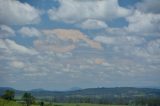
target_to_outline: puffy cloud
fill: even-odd
[[[16,61],[13,61],[10,63],[11,67],[18,68],[19,69],[20,67],[20,69],[25,67],[25,64],[23,62],[15,60]]]
[[[14,41],[7,39],[1,40],[0,38],[0,42],[1,46],[0,44],[0,49],[3,49],[9,53],[16,53],[20,54],[18,53],[23,54],[28,54],[33,55],[38,53],[33,49],[27,48],[24,46],[18,44]]]
[[[18,32],[23,36],[33,37],[37,37],[41,35],[41,32],[35,28],[33,27],[22,27]]]
[[[143,62],[142,64],[147,67],[146,65],[147,63],[150,67],[151,66],[155,67],[156,71],[158,67],[156,66],[159,64],[160,60],[159,61],[160,55],[159,56],[160,52],[159,47],[160,43],[160,39],[153,39],[155,40],[151,40],[147,42],[142,46],[127,46],[129,47],[125,46],[127,47],[121,46],[117,46],[117,52],[123,52],[124,54],[129,56],[133,58],[133,57],[136,58],[140,58]]]
[[[79,25],[77,25],[81,28],[86,29],[103,29],[108,27],[106,23],[102,21],[99,20],[89,19],[83,22]]]
[[[10,24],[19,25],[30,24],[34,24],[40,21],[40,11],[36,9],[30,5],[26,3],[21,3],[20,1],[16,0],[0,0],[0,24]]]
[[[158,0],[142,0],[141,2],[136,5],[137,9],[143,12],[148,13],[154,13],[159,14],[160,12],[160,8],[159,4],[160,6],[160,1]]]
[[[36,40],[35,39],[34,44],[37,50],[42,50],[43,51],[44,50],[46,52],[51,52],[49,51],[53,52],[62,53],[66,53],[72,51],[74,48],[75,50],[75,45],[71,44],[65,45],[60,45],[48,43],[50,42],[46,40],[45,41],[43,40]]]
[[[93,39],[96,41],[102,42],[102,43],[110,45],[123,45],[121,46],[135,45],[141,44],[145,42],[145,39],[143,37],[129,36],[122,36],[118,35],[120,36],[97,36]]]
[[[104,59],[96,58],[95,60],[95,64],[103,64],[104,63]]]
[[[115,39],[112,37],[101,36],[97,36],[93,39],[96,41],[97,41],[107,44],[114,44],[115,43]]]
[[[157,40],[153,40],[148,43],[148,50],[147,51],[152,54],[157,55],[159,55],[160,57],[159,53],[160,55],[160,39],[155,39]]]
[[[15,31],[10,27],[6,25],[0,25],[0,38],[5,38],[10,36],[15,35]]]
[[[160,25],[159,27],[160,21],[160,9],[159,4],[160,6],[160,1],[158,0],[142,0],[142,1],[137,3],[134,8],[133,10],[132,8],[132,14],[128,15],[130,16],[125,17],[128,22],[128,26],[126,27],[125,28],[126,33],[134,35],[148,35],[146,36],[153,35],[159,35],[160,31]]]
[[[34,73],[25,73],[24,76],[31,77],[43,76],[47,76],[48,74],[45,72],[38,73],[36,72]]]
[[[106,21],[111,20],[115,18],[128,16],[127,15],[131,12],[125,8],[119,6],[118,1],[119,0],[95,0],[93,1],[89,0],[83,1],[85,0],[59,0],[60,6],[57,8],[50,9],[48,12],[49,16],[50,19],[54,21],[54,20],[57,21],[71,22],[72,23],[85,20],[88,19],[93,19],[108,20]]]
[[[52,50],[56,52],[65,53],[70,51],[74,49],[75,49],[75,45],[71,44],[73,45],[64,46],[66,47],[61,47],[53,46],[49,47],[49,50]]]
[[[134,9],[136,10],[133,10],[132,14],[128,15],[130,16],[125,17],[125,18],[128,23],[128,25],[124,27],[115,28],[109,27],[108,26],[105,30],[105,34],[107,33],[108,35],[115,36],[115,35],[118,36],[124,35],[125,36],[154,36],[152,35],[157,36],[159,36],[160,32],[160,25],[159,27],[160,21],[160,14],[149,13],[145,13],[141,11],[138,10],[138,9]]]
[[[88,37],[81,32],[77,30],[71,30],[73,29],[68,30],[64,29],[56,29],[52,30],[45,30],[43,31],[45,35],[55,36],[62,40],[67,41],[69,40],[73,42],[74,43],[80,42],[81,41],[85,41],[90,47],[98,49],[102,49],[102,48],[101,44],[88,38]]]
[[[159,34],[160,30],[160,25],[159,27],[160,21],[160,14],[146,13],[140,12],[142,11],[135,10],[134,13],[126,18],[129,23],[128,27],[126,28],[128,32],[137,33],[145,35],[154,34]]]

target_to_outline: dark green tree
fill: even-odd
[[[44,106],[44,102],[42,102],[44,101],[40,102],[40,106]]]
[[[6,90],[4,94],[3,96],[2,94],[2,98],[8,100],[14,100],[15,92],[14,90]]]
[[[22,99],[26,102],[27,106],[29,106],[35,102],[35,97],[30,94],[32,93],[29,93],[25,92],[22,97]]]

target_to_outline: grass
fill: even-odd
[[[124,105],[106,105],[96,104],[82,103],[76,103],[78,104],[74,103],[62,103],[56,104],[56,103],[52,106],[126,106]]]
[[[127,106],[125,105],[106,105],[96,104],[82,103],[55,103],[51,105],[52,104],[47,104],[46,102],[45,106]],[[27,106],[22,104],[15,102],[17,101],[9,101],[1,99],[0,100],[0,106]],[[41,106],[39,105],[31,105],[34,106]]]
[[[0,106],[23,106],[23,105],[18,103],[14,101],[9,101],[0,99]]]

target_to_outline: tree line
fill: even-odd
[[[29,106],[34,103],[35,103],[35,99],[36,100],[34,96],[31,95],[31,93],[25,92],[22,96],[21,98],[25,103],[27,106]],[[15,91],[13,90],[6,90],[5,93],[0,97],[3,99],[10,101],[14,101],[15,99],[14,100],[15,95]]]
[[[143,97],[130,98],[128,97],[117,97],[119,98],[115,97],[116,98],[112,97],[105,96],[103,97],[86,97],[88,96],[84,97],[73,96],[69,97],[71,96],[66,97],[62,96],[57,96],[55,97],[51,98],[53,99],[49,99],[49,98],[44,101],[52,102],[51,101],[54,103],[56,102],[57,103],[85,103],[100,104],[105,104],[120,105],[138,106],[160,106],[160,98],[156,97],[147,97],[149,98]]]
[[[48,98],[41,100],[43,101],[47,101],[53,103],[51,102],[56,103],[85,103],[102,104],[114,104],[122,105],[139,106],[160,106],[160,98],[156,97],[138,97],[134,98],[124,97],[111,97],[105,96],[101,97],[91,96],[55,96],[52,98]],[[22,96],[21,99],[27,106],[31,106],[31,104],[35,104],[37,99],[30,93],[29,92],[25,92]],[[14,99],[15,95],[15,91],[13,90],[6,90],[4,94],[0,97],[3,99],[11,101],[16,100]],[[42,102],[40,102],[40,106],[42,106],[45,104]]]

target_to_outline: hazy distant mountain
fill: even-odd
[[[5,90],[15,90],[13,88],[9,87],[0,87],[0,91]]]
[[[32,92],[40,92],[47,91],[47,90],[40,88],[35,89],[29,90]]]
[[[73,87],[68,90],[68,91],[72,91],[83,90],[79,87]]]
[[[104,96],[112,98],[113,97],[153,97],[151,96],[156,97],[160,97],[160,89],[144,88],[140,88],[124,87],[117,87],[113,88],[96,88],[80,89],[76,90],[77,88],[72,89],[72,91],[50,91],[42,89],[34,89],[30,91],[27,92],[31,92],[34,96],[39,98],[40,97],[45,97],[62,96],[82,96],[87,97],[85,96],[91,97],[95,97],[93,96],[99,97],[103,96],[104,98]],[[8,89],[15,90],[16,94],[16,95],[21,96],[25,91],[16,90],[12,88],[6,87],[0,87],[0,92],[1,96],[4,92],[4,91]]]
[[[4,94],[3,93],[7,90],[16,90],[10,87],[0,87],[0,96]]]

